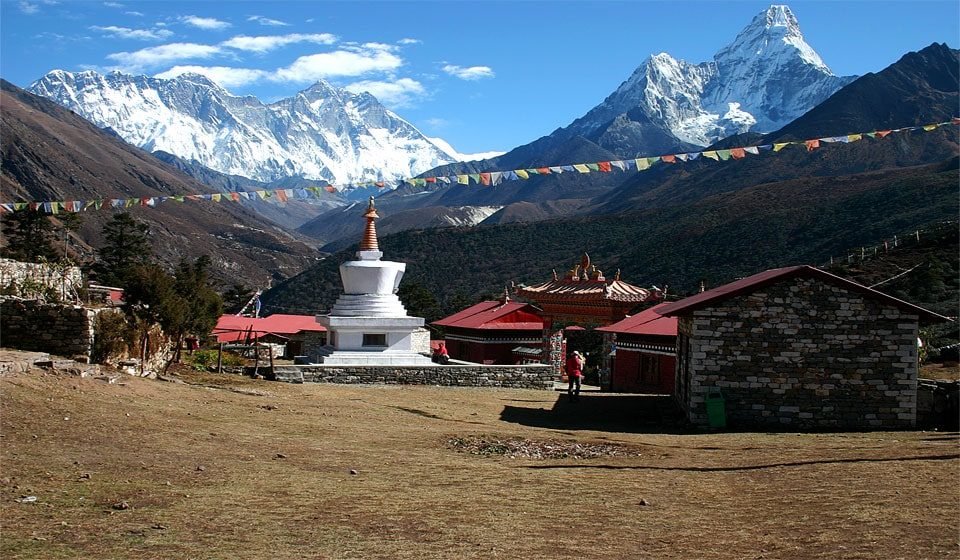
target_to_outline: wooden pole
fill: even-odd
[[[217,369],[217,373],[222,373],[222,358],[224,342],[220,342],[219,345],[218,354]]]
[[[270,370],[270,379],[274,378],[274,358],[273,354],[272,347],[268,345],[267,348],[269,356]]]

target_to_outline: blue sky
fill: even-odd
[[[463,153],[512,149],[566,125],[602,101],[650,54],[665,52],[694,64],[708,60],[771,3],[750,1],[446,1],[441,2],[175,1],[0,0],[0,76],[24,88],[51,69],[110,71],[167,76],[189,68],[209,74],[234,94],[252,94],[267,102],[296,94],[319,78],[352,90],[369,90],[385,104],[428,135],[442,137]],[[939,41],[960,48],[960,3],[956,0],[872,1],[801,1],[789,2],[807,41],[838,76],[879,71],[907,53]]]

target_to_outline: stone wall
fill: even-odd
[[[100,312],[117,313],[117,309],[92,309],[77,305],[59,304],[10,297],[0,299],[0,346],[24,350],[39,351],[80,360],[89,361],[93,347],[95,318]]]
[[[733,427],[761,426],[783,428],[905,428],[915,426],[917,409],[917,348],[918,316],[846,288],[810,278],[794,278],[761,288],[749,294],[729,298],[680,318],[678,328],[681,335],[677,397],[691,422],[702,425],[708,424],[705,396],[718,388],[725,399],[727,422]],[[684,336],[689,340],[689,353],[684,367]]]
[[[537,364],[520,366],[442,365],[430,366],[332,366],[316,365],[294,366],[276,366],[274,370],[274,380],[297,383],[308,382],[354,384],[366,383],[490,387],[501,387],[552,390],[555,377],[549,366]]]
[[[0,262],[0,287],[6,294],[23,297],[53,295],[56,299],[65,300],[69,299],[75,295],[82,285],[83,280],[80,268],[73,266],[64,266],[23,262],[2,258]]]

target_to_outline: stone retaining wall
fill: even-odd
[[[60,299],[67,299],[76,294],[82,285],[83,280],[80,268],[75,266],[64,266],[35,263],[22,262],[10,259],[0,258],[0,288],[8,294],[22,297],[44,295],[48,292]]]
[[[315,365],[293,366],[275,366],[274,371],[274,380],[295,383],[309,382],[353,384],[369,383],[374,384],[400,384],[515,388],[552,390],[555,377],[549,366],[537,364],[518,366],[451,365],[423,366],[333,366]]]
[[[846,288],[811,278],[795,278],[764,287],[745,295],[729,298],[680,318],[678,326],[681,353],[685,336],[689,341],[688,364],[677,380],[681,386],[688,377],[689,386],[677,388],[690,422],[707,425],[706,396],[718,389],[725,399],[726,418],[731,427],[762,426],[784,428],[910,428],[917,420],[917,344],[918,316]]]
[[[0,342],[4,347],[26,350],[45,352],[82,361],[90,361],[94,341],[96,316],[102,312],[114,313],[119,311],[112,309],[92,309],[76,305],[46,303],[35,300],[25,300],[17,298],[1,298],[0,303]]]

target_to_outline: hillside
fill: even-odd
[[[97,127],[77,115],[48,100],[33,95],[5,81],[0,81],[0,116],[3,132],[1,140],[3,166],[0,175],[0,188],[4,201],[50,201],[167,196],[217,192]],[[171,267],[182,259],[192,259],[208,254],[213,260],[212,277],[223,284],[241,283],[258,286],[296,274],[316,258],[316,253],[295,234],[269,223],[253,212],[233,203],[200,201],[180,203],[169,201],[152,208],[134,207],[124,209],[149,225],[154,251],[161,262]],[[81,212],[83,224],[73,244],[91,256],[92,248],[99,247],[101,226],[111,218],[112,209]]]
[[[643,286],[669,286],[673,294],[693,292],[702,279],[709,287],[768,268],[796,264],[820,264],[852,247],[868,244],[896,232],[956,217],[958,213],[956,192],[959,161],[955,157],[939,164],[838,177],[810,177],[756,186],[675,206],[609,216],[592,216],[535,223],[409,231],[380,238],[385,258],[409,263],[404,282],[419,284],[434,294],[445,313],[465,301],[499,293],[512,282],[532,284],[549,278],[551,270],[564,271],[574,264],[585,250],[607,275],[621,268],[623,280]],[[276,311],[320,312],[330,307],[341,289],[337,268],[340,262],[353,257],[353,249],[342,251],[264,294],[265,309]]]

